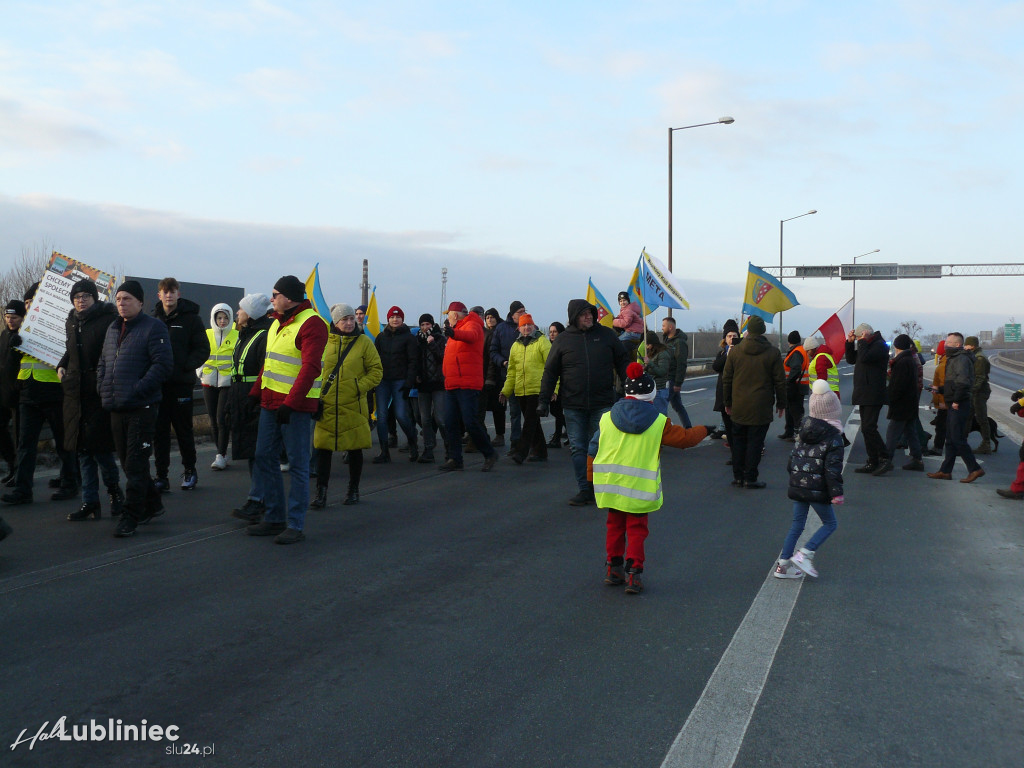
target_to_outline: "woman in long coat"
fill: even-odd
[[[333,451],[348,451],[349,485],[343,504],[349,505],[358,503],[364,449],[371,449],[371,443],[366,394],[382,381],[383,369],[379,355],[372,341],[356,326],[354,309],[348,304],[337,304],[331,307],[331,316],[338,333],[330,334],[324,354],[322,369],[323,384],[321,397],[323,411],[314,428],[314,447],[317,452],[317,493],[309,507],[318,509],[326,506]],[[338,369],[339,358],[342,362]]]

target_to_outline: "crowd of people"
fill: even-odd
[[[415,328],[407,325],[402,307],[391,307],[378,334],[366,333],[366,307],[334,304],[327,323],[313,308],[298,277],[285,275],[266,294],[246,294],[235,311],[223,302],[212,307],[207,326],[174,277],[162,279],[150,313],[138,281],[122,282],[111,302],[100,301],[96,285],[86,278],[73,285],[66,325],[66,353],[56,368],[21,351],[19,331],[37,287],[6,306],[0,344],[0,453],[8,466],[3,504],[31,504],[39,438],[44,422],[51,428],[60,465],[51,499],[82,499],[66,519],[78,522],[102,517],[101,478],[117,536],[125,538],[164,512],[162,497],[170,488],[172,428],[181,460],[180,488],[189,492],[199,484],[192,394],[200,384],[215,449],[214,472],[245,460],[250,474],[247,497],[231,514],[247,523],[246,533],[290,545],[304,540],[306,510],[326,507],[334,453],[342,453],[349,480],[342,504],[359,504],[364,458],[377,432],[376,465],[389,464],[399,454],[447,473],[464,471],[464,452],[481,452],[484,473],[495,469],[501,448],[515,464],[548,461],[549,450],[568,444],[576,488],[568,504],[608,507],[605,582],[641,591],[648,514],[662,505],[661,446],[687,448],[709,437],[725,437],[735,487],[756,490],[767,486],[758,471],[769,427],[775,417],[786,417],[780,439],[795,443],[789,465],[793,520],[774,573],[779,579],[818,575],[812,561],[817,549],[837,527],[835,505],[843,503],[842,456],[847,441],[840,418],[838,356],[854,365],[852,403],[859,408],[868,461],[854,471],[881,476],[893,470],[896,451],[905,446],[911,455],[903,470],[923,471],[923,454],[944,455],[934,479],[950,479],[957,456],[964,460],[969,484],[986,474],[973,455],[997,449],[997,433],[987,414],[989,364],[975,338],[952,332],[940,346],[930,390],[936,413],[933,449],[919,419],[924,359],[910,337],[900,334],[889,344],[866,323],[849,334],[844,350],[832,350],[819,338],[790,333],[785,355],[766,340],[764,320],[751,316],[742,335],[735,321],[727,321],[712,369],[718,374],[714,407],[724,426],[692,426],[680,396],[688,364],[688,340],[672,317],[664,318],[661,336],[645,328],[640,307],[623,291],[611,328],[598,323],[598,309],[581,298],[568,302],[567,323],[553,322],[544,332],[522,301],[511,301],[507,314],[454,300],[441,319],[422,313]],[[812,508],[823,524],[801,550],[794,548]],[[975,414],[984,441],[974,453],[966,442]],[[1024,500],[1024,450],[1021,473],[1004,497]],[[557,418],[548,440],[541,419],[551,413]],[[884,440],[877,424],[886,404],[888,424]],[[493,436],[487,431],[486,414],[492,414]]]

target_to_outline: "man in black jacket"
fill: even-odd
[[[12,338],[17,336],[26,313],[24,302],[19,300],[11,300],[6,306],[4,312],[4,326],[0,332],[0,454],[7,464],[7,473],[0,482],[13,484],[16,472],[16,448],[18,432],[18,395],[17,378],[21,353],[13,349]],[[13,423],[13,438],[8,426]]]
[[[879,431],[878,422],[882,408],[886,401],[886,382],[889,354],[888,346],[880,334],[865,322],[848,334],[845,355],[847,363],[854,364],[852,404],[860,407],[861,429],[868,457],[867,464],[854,470],[859,473],[872,473],[878,468],[885,455],[885,442]]]
[[[170,432],[173,427],[182,460],[181,490],[192,490],[197,483],[195,439],[193,429],[193,394],[196,383],[196,369],[202,366],[210,356],[210,348],[205,326],[199,315],[199,305],[180,296],[180,285],[174,277],[166,277],[158,283],[158,301],[153,314],[167,326],[174,361],[173,373],[162,387],[162,398],[156,424],[154,451],[157,477],[156,484],[161,492],[168,492],[170,488],[168,477],[170,461]]]
[[[921,364],[909,335],[900,333],[893,341],[893,346],[897,353],[891,364],[888,387],[889,410],[887,416],[889,421],[886,436],[885,453],[878,468],[872,474],[876,476],[881,476],[892,470],[896,447],[900,440],[906,440],[911,454],[911,461],[903,465],[904,470],[921,471],[925,468],[922,461],[922,447],[914,420],[918,412],[923,381]]]
[[[951,474],[957,455],[961,456],[970,473],[960,482],[969,484],[986,473],[976,460],[967,440],[972,418],[972,390],[974,382],[975,361],[972,352],[963,348],[964,336],[954,331],[947,336],[945,345],[946,351],[945,381],[943,385],[943,395],[948,408],[947,417],[945,452],[943,461],[938,472],[928,473],[928,477],[935,479],[953,479]]]
[[[587,480],[587,451],[591,438],[598,428],[601,416],[608,411],[617,399],[614,384],[616,372],[622,381],[626,380],[627,352],[614,331],[597,323],[598,313],[596,308],[584,299],[573,299],[568,304],[568,324],[565,332],[558,335],[552,344],[544,369],[537,411],[540,416],[546,416],[557,384],[559,398],[562,403],[578,491],[568,502],[576,507],[595,503],[593,484]]]
[[[384,377],[376,389],[377,428],[380,452],[372,461],[376,464],[391,462],[388,438],[388,410],[394,404],[396,421],[406,435],[409,446],[409,462],[418,461],[416,426],[407,410],[406,397],[411,389],[415,387],[419,357],[419,350],[416,337],[404,322],[404,312],[395,305],[388,310],[387,324],[375,338],[374,343],[381,360]]]
[[[435,432],[439,430],[444,445],[447,460],[448,437],[445,432],[445,391],[443,371],[443,363],[446,338],[431,314],[422,314],[419,319],[419,330],[417,337],[419,356],[417,383],[418,396],[417,400],[423,437],[423,454],[418,458],[419,463],[434,463],[433,451],[436,443]]]
[[[160,493],[150,475],[149,460],[150,448],[153,443],[158,406],[162,397],[162,383],[172,375],[174,367],[169,334],[164,324],[142,312],[144,296],[141,285],[136,281],[126,281],[115,292],[115,302],[121,319],[108,326],[96,373],[103,408],[111,412],[111,425],[115,444],[126,479],[126,491],[122,514],[114,535],[127,538],[135,533],[137,525],[163,513]]]

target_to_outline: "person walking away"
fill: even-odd
[[[377,430],[380,453],[372,461],[376,464],[391,462],[388,432],[388,414],[393,402],[396,421],[406,436],[409,447],[409,461],[413,462],[418,459],[418,443],[415,426],[407,410],[405,396],[415,383],[419,353],[416,338],[404,322],[404,312],[395,305],[388,310],[387,324],[376,337],[374,343],[383,367],[384,377],[376,388]]]
[[[228,422],[231,433],[232,461],[246,460],[250,479],[250,486],[245,503],[232,511],[232,516],[250,523],[260,522],[265,509],[264,494],[259,482],[259,476],[254,469],[260,410],[259,403],[250,398],[250,392],[264,364],[268,331],[274,320],[269,316],[271,301],[264,293],[247,294],[240,300],[236,318],[238,337],[232,353],[231,383],[228,402]]]
[[[673,353],[673,362],[670,374],[670,385],[669,402],[679,416],[680,422],[684,427],[690,427],[691,423],[687,412],[681,401],[681,389],[686,377],[689,356],[688,335],[677,327],[675,318],[667,317],[662,320],[663,342]]]
[[[807,351],[801,343],[801,337],[798,331],[792,331],[787,337],[790,347],[783,361],[786,372],[786,390],[787,394],[784,431],[778,438],[795,443],[795,435],[804,416],[804,399],[809,393],[809,359]]]
[[[194,405],[193,396],[196,380],[196,370],[209,358],[210,348],[205,328],[198,314],[199,305],[181,297],[180,285],[174,277],[167,277],[158,282],[158,299],[153,315],[167,326],[174,358],[174,371],[170,379],[165,382],[156,427],[154,450],[158,488],[162,492],[169,492],[170,436],[173,427],[183,466],[180,481],[181,490],[193,490],[197,485],[196,455],[193,420]]]
[[[239,335],[231,320],[231,308],[227,303],[216,304],[211,312],[210,328],[206,332],[210,349],[210,356],[200,371],[204,399],[217,454],[210,468],[217,471],[226,469],[228,465],[227,451],[230,434],[227,411],[230,390],[233,353]]]
[[[963,348],[964,337],[958,331],[947,335],[945,346],[947,358],[943,391],[947,406],[947,435],[944,458],[939,471],[927,474],[932,479],[952,479],[951,473],[957,457],[961,456],[970,473],[959,482],[970,483],[985,475],[966,440],[973,416],[971,402],[974,373],[974,361],[972,352]]]
[[[835,507],[844,503],[844,491],[842,474],[844,449],[842,437],[841,406],[838,397],[828,385],[827,380],[816,380],[809,401],[809,417],[801,421],[798,440],[788,462],[789,481],[788,497],[793,500],[793,519],[773,575],[778,579],[799,578],[805,574],[814,578],[819,574],[813,562],[818,549],[838,528]],[[795,552],[797,541],[805,529],[808,512],[812,507],[822,524],[804,547]]]
[[[866,464],[853,471],[860,473],[872,473],[878,468],[886,452],[885,443],[879,431],[878,422],[886,396],[886,378],[888,367],[889,349],[881,334],[866,323],[862,323],[847,336],[845,355],[847,363],[854,364],[852,404],[858,406],[861,419],[861,432],[863,436],[868,459]]]
[[[974,452],[977,455],[986,455],[993,452],[991,429],[988,415],[987,404],[991,394],[989,379],[991,364],[980,348],[980,343],[977,336],[970,336],[965,339],[964,348],[972,353],[975,361],[974,382],[972,387],[971,398],[974,415],[983,441]]]
[[[419,351],[417,381],[417,402],[423,439],[423,451],[418,460],[419,463],[433,464],[438,431],[439,431],[447,460],[449,439],[445,430],[445,420],[444,413],[445,393],[443,369],[445,344],[446,338],[431,314],[422,314],[419,319],[417,342]]]
[[[363,464],[363,451],[372,447],[365,393],[377,386],[383,376],[383,367],[375,346],[357,326],[354,309],[349,305],[340,303],[331,306],[331,316],[338,333],[329,334],[324,352],[323,365],[324,385],[321,395],[322,411],[314,426],[314,443],[317,465],[317,493],[309,508],[320,509],[326,507],[333,452],[346,451],[349,481],[343,504],[351,505],[359,503],[359,488]]]
[[[897,353],[890,363],[887,398],[889,404],[888,423],[884,455],[878,467],[872,474],[879,477],[892,470],[896,447],[901,440],[907,440],[912,460],[902,466],[904,470],[923,471],[922,448],[914,420],[919,408],[922,385],[922,369],[911,339],[907,334],[900,334],[894,339],[893,346]]]
[[[547,447],[537,410],[541,382],[551,343],[536,326],[531,315],[526,312],[519,317],[519,338],[511,347],[506,382],[500,396],[504,401],[513,396],[519,400],[523,416],[523,424],[521,436],[511,457],[518,465],[527,460],[539,462],[547,461]]]
[[[96,372],[97,384],[103,408],[109,411],[114,442],[126,480],[125,500],[114,536],[122,538],[134,535],[138,525],[164,513],[159,491],[150,473],[149,459],[153,443],[158,410],[163,396],[163,385],[174,373],[174,360],[170,337],[166,325],[155,318],[144,313],[144,293],[138,281],[125,281],[115,291],[115,303],[120,319],[108,326]]]
[[[601,415],[599,427],[593,434],[587,450],[587,473],[594,485],[596,506],[607,509],[605,583],[611,586],[625,585],[626,594],[638,594],[644,589],[645,543],[649,533],[648,515],[662,507],[661,452],[663,445],[684,449],[699,444],[714,428],[709,426],[687,428],[674,425],[653,403],[656,396],[656,387],[653,377],[644,372],[642,365],[634,362],[627,366],[623,384],[626,396]]]
[[[732,485],[752,489],[760,489],[766,486],[765,481],[758,479],[758,469],[764,446],[764,440],[773,417],[773,402],[778,415],[783,417],[786,403],[785,375],[780,352],[765,339],[765,321],[757,315],[748,318],[746,335],[726,360],[723,373],[723,403],[733,422],[731,443],[734,479]]]
[[[97,370],[108,328],[120,319],[114,302],[100,301],[96,283],[84,278],[73,285],[70,294],[73,306],[65,323],[66,351],[56,370],[63,386],[64,449],[77,454],[82,481],[82,507],[66,516],[72,522],[101,518],[99,490],[100,473],[108,495],[111,518],[119,518],[123,510],[124,495],[121,491],[110,414],[103,407],[97,384]]]

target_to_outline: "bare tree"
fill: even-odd
[[[0,274],[0,299],[4,305],[12,299],[21,299],[24,294],[30,286],[40,280],[48,264],[53,250],[45,239],[38,243],[22,247],[21,254],[10,268]]]
[[[913,339],[917,338],[923,330],[923,328],[916,320],[904,320],[892,332],[894,337],[901,334],[905,334],[909,336]]]

